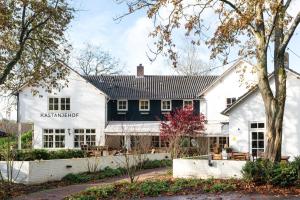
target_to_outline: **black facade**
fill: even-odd
[[[117,108],[117,100],[109,100],[108,105],[108,121],[159,121],[163,119],[164,115],[168,113],[168,111],[162,111],[161,108],[161,100],[150,100],[150,110],[148,111],[140,111],[139,108],[139,100],[128,100],[128,110],[126,111],[118,111]],[[182,108],[183,104],[183,100],[172,100],[172,110],[176,109],[177,108]],[[193,100],[194,113],[199,114],[200,110],[200,101],[198,100]]]

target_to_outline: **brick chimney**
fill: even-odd
[[[287,52],[285,52],[284,57],[284,67],[288,69],[289,67],[289,53]]]
[[[140,63],[137,67],[137,77],[144,77],[144,66],[141,64]]]

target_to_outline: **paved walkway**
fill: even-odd
[[[77,193],[86,189],[90,187],[104,185],[102,184],[107,184],[120,181],[128,180],[128,178],[127,178],[123,176],[123,177],[112,178],[103,180],[95,183],[88,183],[77,185],[73,185],[46,190],[38,192],[32,193],[14,198],[14,200],[61,200],[65,197],[75,193]],[[166,168],[160,168],[162,169],[157,169],[145,170],[139,173],[139,180],[141,180],[155,177],[166,174],[167,170]]]

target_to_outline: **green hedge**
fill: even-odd
[[[42,149],[35,149],[33,150],[16,150],[15,155],[15,160],[22,161],[44,160],[59,159],[79,158],[81,158],[85,157],[85,155],[84,151],[80,150],[64,150],[50,151]],[[4,160],[3,156],[1,156],[1,160]]]
[[[253,182],[257,184],[271,184],[277,186],[284,186],[282,187],[288,186],[295,185],[296,181],[297,181],[299,176],[300,163],[300,159],[298,156],[293,162],[287,163],[272,163],[271,161],[262,159],[258,159],[255,161],[248,161],[242,170],[242,173],[245,180]]]

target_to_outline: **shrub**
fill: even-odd
[[[124,175],[126,172],[127,171],[123,168],[111,169],[113,168],[107,167],[105,169],[94,173],[81,173],[75,174],[71,173],[66,175],[62,180],[63,180],[70,183],[82,183],[87,182],[93,180],[103,179],[104,178],[117,176]]]
[[[272,163],[271,161],[259,159],[255,161],[248,161],[244,167],[243,166],[242,173],[245,180],[251,181],[257,184],[264,184],[266,183],[278,186],[287,186],[294,185],[298,178],[298,172],[299,166],[297,161],[290,163]]]
[[[18,150],[16,154],[16,160],[26,161],[39,160],[61,159],[77,158],[81,158],[85,157],[84,151],[80,150],[64,150],[50,151],[43,149],[34,149],[32,150]]]
[[[250,181],[252,181],[259,184],[263,184],[269,182],[271,177],[270,178],[272,171],[273,167],[273,163],[268,160],[258,159],[255,161],[248,161],[242,169],[242,173],[245,180]]]
[[[18,150],[16,154],[16,160],[26,161],[37,160],[47,160],[51,157],[50,156],[47,150],[41,149],[35,149],[33,150]]]
[[[200,179],[175,179],[174,183],[170,186],[170,192],[174,192],[175,193],[187,188],[194,187],[196,187],[202,184],[204,182]]]
[[[142,163],[142,168],[145,169],[150,169],[164,167],[168,167],[172,166],[172,160],[166,159],[162,160],[151,160],[153,161],[147,160]]]
[[[271,184],[285,187],[286,186],[294,185],[298,178],[298,171],[296,167],[294,165],[290,164],[280,163],[282,164],[275,164],[272,171],[271,180]]]
[[[85,173],[76,174],[70,173],[71,174],[67,174],[65,177],[64,176],[62,180],[67,182],[74,183],[82,183],[90,181],[92,178],[92,177]]]
[[[148,180],[143,182],[139,185],[139,189],[144,195],[149,196],[157,196],[161,193],[163,192],[167,192],[168,190],[168,185],[169,185],[168,181],[164,180],[151,180],[153,181]]]
[[[23,133],[21,137],[21,142],[23,150],[24,149],[28,149],[32,148],[32,140],[33,134],[32,136],[32,131],[28,131],[28,132]]]
[[[110,185],[106,185],[99,187],[93,187],[88,189],[87,192],[88,193],[92,195],[90,196],[95,196],[101,199],[102,198],[107,198],[111,196],[115,191],[115,186],[112,184],[108,184]]]

